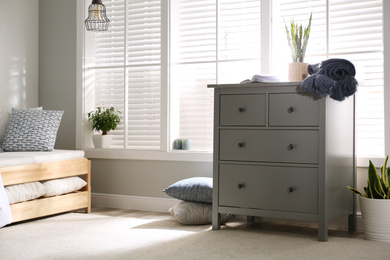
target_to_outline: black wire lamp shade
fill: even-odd
[[[110,21],[107,17],[106,14],[106,7],[103,5],[101,0],[93,0],[91,4],[88,9],[88,13],[89,13],[88,17],[85,21],[85,24],[87,31],[107,31]]]

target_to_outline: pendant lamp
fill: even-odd
[[[107,31],[110,21],[107,17],[106,14],[106,7],[103,5],[101,0],[92,0],[92,2],[88,9],[89,17],[85,20],[85,24],[87,31]]]

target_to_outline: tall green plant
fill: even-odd
[[[292,54],[292,58],[293,62],[303,62],[304,60],[306,50],[309,38],[311,25],[312,16],[312,12],[309,19],[309,23],[307,27],[307,28],[302,29],[302,25],[297,26],[299,25],[295,23],[293,18],[291,22],[291,27],[290,32],[285,22],[285,26],[288,44],[291,50]]]
[[[390,187],[389,183],[390,175],[390,167],[387,167],[388,157],[387,156],[381,169],[381,177],[379,175],[376,168],[370,159],[369,163],[367,183],[367,187],[364,187],[364,193],[361,192],[354,188],[348,187],[351,191],[359,195],[367,198],[378,199],[390,199]]]
[[[102,135],[107,135],[108,131],[115,130],[117,126],[120,121],[120,116],[117,114],[120,114],[120,111],[114,111],[116,110],[112,107],[108,109],[97,107],[96,111],[92,111],[88,113],[88,119],[92,124],[91,126],[91,130],[102,131]]]

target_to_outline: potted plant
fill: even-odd
[[[95,148],[109,148],[111,144],[112,136],[107,134],[110,130],[115,130],[117,126],[120,121],[120,111],[116,110],[112,107],[108,109],[97,107],[97,109],[88,113],[88,120],[91,124],[91,130],[97,131],[101,131],[103,133],[100,135],[93,135],[92,137]]]
[[[390,171],[390,167],[387,167],[388,156],[387,156],[381,169],[381,176],[379,176],[378,171],[370,159],[369,163],[368,172],[367,187],[364,187],[364,192],[361,192],[354,188],[348,187],[350,190],[359,195],[359,199],[362,216],[364,232],[365,232],[365,239],[370,240],[383,241],[390,242],[390,189],[389,185]]]
[[[289,75],[288,77],[289,81],[301,81],[308,76],[307,67],[309,63],[304,63],[305,54],[309,38],[312,18],[312,13],[311,13],[308,24],[307,28],[302,29],[302,25],[299,25],[294,22],[293,18],[291,22],[291,27],[290,32],[285,22],[285,26],[288,44],[291,50],[292,54],[292,60],[293,62],[289,64]]]

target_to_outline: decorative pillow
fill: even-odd
[[[9,110],[1,110],[0,108],[0,146],[1,146],[3,141],[6,130],[9,123],[9,120],[10,114]],[[37,107],[33,108],[29,108],[27,109],[34,110],[42,110],[42,107]]]
[[[201,202],[208,203],[212,203],[213,178],[207,177],[195,177],[193,178],[184,179],[173,184],[167,188],[163,190],[166,194],[174,198],[186,201]]]
[[[182,201],[177,204],[173,207],[168,210],[180,223],[187,225],[203,225],[212,223],[212,205],[207,203],[192,202]],[[221,214],[221,223],[225,223],[233,219],[235,216],[231,214]]]
[[[44,185],[39,182],[30,182],[32,183],[15,184],[17,185],[6,186],[5,189],[8,199],[10,204],[18,203],[19,202],[26,201],[38,198],[44,195],[46,191],[46,189]]]
[[[44,110],[38,110],[20,109],[12,108],[11,118],[5,136],[2,146],[3,151],[53,151],[57,133],[64,111]]]
[[[59,195],[79,190],[87,184],[84,180],[79,177],[68,177],[70,178],[56,179],[42,182],[42,183],[46,188],[46,192],[43,197],[47,197]]]

